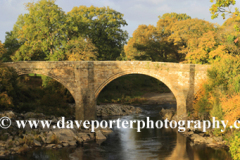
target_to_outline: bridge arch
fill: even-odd
[[[182,89],[180,88],[176,88],[169,80],[171,75],[166,74],[161,76],[162,75],[158,73],[158,74],[154,72],[150,72],[142,70],[141,72],[137,71],[125,71],[109,76],[111,77],[106,78],[106,80],[98,86],[97,85],[97,89],[95,91],[95,98],[96,100],[98,96],[105,86],[106,86],[111,82],[116,79],[123,76],[133,74],[139,74],[149,76],[154,78],[164,83],[171,91],[174,95],[176,100],[177,106],[177,112],[184,113],[186,113],[186,97]]]
[[[74,91],[70,88],[72,87],[69,87],[67,83],[66,83],[62,80],[56,76],[49,74],[45,74],[41,72],[38,72],[38,70],[31,70],[27,71],[17,71],[18,75],[20,76],[32,74],[37,74],[49,77],[55,80],[65,87],[70,93],[72,96],[74,100],[75,101],[76,101],[74,95]]]

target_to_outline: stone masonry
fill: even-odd
[[[19,75],[34,73],[35,74],[40,74],[48,76],[56,80],[65,86],[70,92],[75,99],[76,107],[75,117],[79,120],[90,120],[96,118],[96,99],[103,88],[113,80],[124,75],[131,74],[141,74],[153,77],[164,83],[173,93],[176,99],[177,105],[177,115],[179,116],[186,115],[187,109],[191,109],[192,102],[200,81],[207,78],[207,69],[211,66],[207,65],[183,64],[175,63],[140,61],[23,61],[19,62],[10,62],[2,63],[6,66],[15,68]]]

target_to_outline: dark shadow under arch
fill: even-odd
[[[71,106],[67,103],[75,103],[75,100],[73,96],[69,90],[64,85],[54,78],[41,74],[31,73],[19,74],[19,84],[21,88],[22,96],[22,100],[20,103],[20,111],[26,112],[28,111],[32,111],[44,113],[45,109],[46,110],[45,114],[49,114],[47,112],[50,114],[58,116],[64,115],[64,109],[66,109],[66,115],[70,115],[70,111],[68,107]],[[47,77],[48,77],[49,82],[47,86],[43,87],[42,84],[42,76]],[[72,108],[71,114],[74,115],[74,108]]]
[[[132,80],[130,76],[136,76],[132,78],[135,78],[135,80],[134,82],[143,85],[138,87],[142,87],[137,89],[136,85],[130,89],[138,91],[142,88],[149,89],[148,91],[151,90],[150,92],[161,93],[173,93],[175,99],[176,101],[176,97],[172,91],[165,83],[154,77],[146,74],[138,73],[132,73],[126,74],[125,72],[113,76],[109,78],[97,88],[97,91],[95,92],[96,100],[98,100],[99,94],[102,100],[102,96],[103,97],[101,93],[106,91],[103,90],[110,85],[111,89],[109,87],[108,90],[114,89],[113,90],[115,94],[117,93],[124,94],[121,92],[124,92],[126,95],[126,90],[130,91],[131,92],[130,90],[126,89],[127,87],[126,86],[128,85],[121,84],[121,80],[122,82],[123,83],[131,83],[130,79],[131,80]],[[136,78],[141,78],[144,80],[148,80],[152,81],[153,85],[149,84],[150,85],[144,85],[143,81],[139,80],[140,81],[136,80]],[[165,92],[161,92],[156,88],[152,88],[156,86],[155,85],[160,88],[160,87],[165,90]],[[116,91],[119,89],[112,87],[115,86],[113,85],[120,86],[120,89],[123,91]],[[108,95],[111,97],[112,94],[109,92],[111,95],[107,94]],[[159,86],[157,83],[157,82],[160,84]],[[123,86],[125,89],[122,89]],[[140,91],[143,92],[144,92],[144,90]],[[106,95],[106,93],[102,93],[104,94]],[[137,92],[132,91],[135,93]],[[114,85],[113,84],[111,83],[114,83]]]

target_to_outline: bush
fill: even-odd
[[[231,155],[234,160],[240,160],[240,133],[239,131],[235,131],[235,132],[230,142],[230,151]]]
[[[240,108],[240,104],[238,103],[240,99],[240,93],[239,95],[240,87],[240,56],[225,55],[225,57],[218,61],[216,61],[212,64],[212,68],[208,72],[208,80],[202,83],[198,92],[196,95],[194,105],[195,117],[199,117],[202,115],[206,115],[210,116],[215,117],[219,119],[225,118],[226,120],[230,120],[230,124],[231,123],[239,118],[240,118],[240,110],[237,108]]]

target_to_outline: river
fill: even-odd
[[[109,135],[106,141],[101,144],[97,144],[93,142],[86,143],[82,146],[74,147],[68,147],[60,149],[44,149],[38,148],[31,150],[25,155],[12,155],[1,159],[5,160],[7,159],[14,160],[156,160],[162,160],[232,160],[229,152],[223,149],[215,149],[209,148],[204,145],[194,145],[185,137],[183,135],[172,129],[142,129],[141,132],[137,132],[136,129],[125,129],[121,128],[119,129],[115,126],[113,129],[114,132]],[[154,120],[158,120],[161,118],[159,115],[160,106],[154,105],[147,105],[143,106],[139,106],[143,109],[143,113],[136,115],[123,116],[121,119],[131,120],[136,119],[141,119],[145,120],[147,116]],[[165,107],[174,107],[174,104],[165,104],[164,108]],[[120,117],[109,117],[104,119],[116,119]]]

